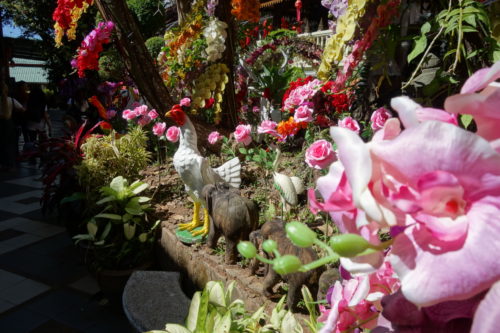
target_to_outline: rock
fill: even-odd
[[[166,323],[173,323],[184,324],[184,320],[188,313],[190,303],[190,299],[186,297],[181,288],[179,280],[180,276],[179,272],[149,271],[135,271],[129,279],[124,290],[122,299],[124,311],[129,321],[135,329],[139,332],[164,329]]]

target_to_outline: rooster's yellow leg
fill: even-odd
[[[204,215],[203,228],[200,230],[193,232],[192,233],[193,236],[197,236],[200,235],[204,236],[208,234],[209,233],[210,223],[208,210],[205,207],[204,210]]]
[[[191,230],[201,225],[200,219],[199,218],[199,214],[201,203],[199,202],[194,202],[194,209],[192,221],[190,223],[180,224],[179,225],[179,229],[182,230]]]

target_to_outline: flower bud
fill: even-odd
[[[317,237],[316,233],[304,224],[299,222],[291,222],[286,225],[286,229],[287,237],[297,246],[304,248],[312,246]]]
[[[302,265],[302,264],[299,258],[295,256],[291,255],[285,255],[275,259],[273,263],[273,268],[278,274],[283,275],[284,275],[292,273],[299,271],[298,270]]]
[[[277,244],[274,240],[270,239],[268,239],[262,243],[262,247],[265,252],[269,253],[273,253],[274,250],[277,250]]]
[[[370,243],[360,236],[355,234],[341,234],[332,237],[329,242],[330,245],[333,250],[342,257],[353,257],[364,251],[370,247]]]
[[[256,248],[255,247],[251,242],[247,241],[243,241],[238,244],[237,247],[238,250],[242,256],[248,259],[254,258],[256,256],[257,252]]]

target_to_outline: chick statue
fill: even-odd
[[[241,166],[238,158],[232,159],[216,169],[211,168],[207,159],[201,155],[197,147],[197,136],[196,131],[192,123],[180,105],[174,105],[172,109],[165,115],[172,119],[180,129],[179,146],[173,158],[173,164],[185,185],[185,189],[194,202],[194,210],[191,223],[179,224],[179,230],[189,230],[193,236],[204,236],[208,234],[210,225],[209,214],[202,196],[202,189],[206,184],[226,183],[235,188],[239,188],[241,181],[240,174]],[[204,220],[200,223],[200,209],[203,206],[204,213]],[[202,229],[193,232],[192,230],[202,225]]]

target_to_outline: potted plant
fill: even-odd
[[[105,186],[100,189],[101,198],[96,204],[104,208],[86,223],[87,233],[75,236],[76,244],[84,244],[89,249],[87,261],[90,271],[95,272],[102,291],[109,295],[120,294],[128,278],[133,271],[139,269],[145,269],[151,266],[153,262],[152,257],[154,242],[156,238],[155,231],[159,224],[159,220],[154,222],[149,220],[148,215],[150,198],[139,194],[148,188],[148,184],[137,180],[131,184],[121,175],[113,179],[109,186]]]

